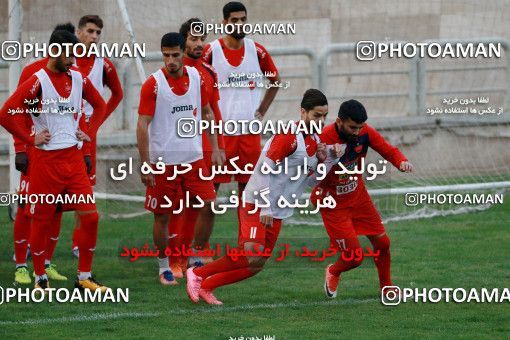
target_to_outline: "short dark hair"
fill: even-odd
[[[338,116],[341,120],[346,120],[349,118],[355,122],[359,124],[364,123],[367,119],[367,113],[365,108],[358,100],[350,99],[352,100],[345,101],[341,104],[339,109]]]
[[[328,105],[328,102],[326,97],[320,90],[311,88],[311,89],[306,90],[303,96],[301,103],[301,108],[306,109],[304,110],[309,111],[313,109],[314,107],[319,106]]]
[[[59,24],[55,26],[54,31],[59,30],[63,30],[68,31],[73,34],[75,34],[75,26],[70,22],[66,22],[68,23]]]
[[[183,36],[179,33],[175,32],[169,32],[171,33],[166,33],[161,39],[161,48],[166,47],[174,47],[179,46],[181,50],[184,50],[185,44],[185,40]]]
[[[57,44],[61,45],[65,43],[75,44],[79,43],[79,41],[76,36],[72,33],[66,30],[56,30],[54,31],[53,31],[50,37],[49,44]]]
[[[191,27],[193,23],[197,23],[193,25],[194,30],[197,31],[197,27],[200,34],[205,34],[205,30],[204,23],[198,18],[191,18],[184,22],[181,26],[179,32],[184,38],[185,40],[187,39],[192,27]]]
[[[223,16],[225,20],[227,20],[232,12],[238,12],[243,11],[247,13],[247,10],[245,6],[240,2],[234,1],[230,1],[232,2],[228,2],[223,8]]]
[[[82,28],[83,27],[88,23],[92,23],[102,29],[103,27],[103,20],[97,15],[86,15],[82,17],[81,17],[78,24],[78,28]]]

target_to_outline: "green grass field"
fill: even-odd
[[[510,304],[407,303],[394,307],[383,306],[379,300],[377,276],[373,262],[369,259],[359,268],[344,275],[337,300],[326,299],[322,288],[325,263],[294,258],[278,263],[272,260],[263,272],[245,282],[217,289],[217,296],[224,302],[224,306],[193,305],[186,296],[184,280],[176,287],[162,287],[157,279],[157,264],[150,258],[131,263],[120,256],[122,246],[139,246],[151,241],[151,215],[125,220],[105,219],[101,221],[94,271],[100,281],[112,287],[130,287],[130,300],[128,304],[70,303],[63,304],[46,302],[38,304],[12,303],[0,305],[0,338],[22,337],[41,338],[162,338],[217,338],[222,339],[273,336],[277,339],[390,338],[482,338],[510,338]],[[387,224],[387,229],[392,241],[393,282],[402,287],[428,287],[501,288],[510,286],[510,203],[508,199],[504,204],[483,212],[413,221],[405,221]],[[12,227],[5,208],[0,211],[0,286],[12,287],[14,268],[12,260]],[[326,234],[323,228],[307,226],[284,226],[281,236],[282,243],[288,242],[297,247],[302,245],[327,246]],[[64,220],[61,236],[54,258],[59,270],[71,278],[76,269],[76,261],[70,254],[72,215],[66,214]],[[235,239],[237,231],[233,213],[217,219],[213,242]],[[73,287],[73,280],[63,284],[53,283],[53,287]],[[102,203],[102,211],[108,208]]]

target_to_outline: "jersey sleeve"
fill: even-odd
[[[19,138],[13,135],[15,153],[19,153],[26,152],[27,146],[25,142]],[[21,123],[24,124],[27,131],[30,131],[31,136],[32,134],[32,127],[33,123],[30,114],[25,114],[21,115],[23,116],[20,120]]]
[[[407,159],[401,151],[396,147],[390,144],[380,133],[375,130],[372,126],[366,125],[367,131],[369,138],[369,143],[370,147],[380,154],[384,158],[398,168],[403,161],[407,161]]]
[[[26,65],[28,66],[24,67],[21,73],[18,84],[18,87],[22,84],[34,74],[31,69],[30,65]]]
[[[206,85],[205,83],[206,82],[201,79],[200,89],[201,97],[201,106],[203,107],[209,104],[209,90]]]
[[[219,90],[217,86],[213,86],[218,83],[218,77],[216,72],[212,65],[206,64],[208,63],[203,62],[202,64],[208,73],[210,74],[213,81],[213,85],[212,89],[209,89],[210,93],[210,97],[209,98],[210,102],[213,101],[219,101],[220,97]]]
[[[106,120],[119,104],[123,97],[123,92],[121,84],[116,70],[114,65],[109,59],[105,58],[104,61],[104,75],[105,85],[107,85],[111,91],[111,96],[107,103],[106,114],[103,120]]]
[[[204,47],[204,48],[202,56],[202,60],[206,63],[210,65],[212,65],[212,47],[210,43]]]
[[[282,162],[284,158],[285,158],[293,154],[297,147],[297,139],[295,134],[278,134],[272,140],[268,150],[267,149],[266,157],[272,160],[276,163]]]
[[[271,81],[276,81],[278,77],[278,71],[271,56],[267,51],[261,44],[255,43],[256,48],[259,61],[261,70],[263,72],[266,74],[270,74],[272,75],[266,78],[270,80]]]
[[[34,145],[34,136],[31,136],[31,130],[27,125],[27,112],[28,106],[25,101],[36,99],[40,88],[40,84],[36,75],[32,75],[16,89],[14,93],[9,97],[0,110],[0,124],[10,133],[20,141],[18,142],[30,145]],[[18,110],[18,113],[12,114],[10,110]]]
[[[139,114],[142,115],[154,116],[156,103],[157,93],[158,90],[156,81],[154,76],[150,76],[144,83],[141,88],[140,99],[138,111]]]
[[[83,79],[83,99],[90,103],[93,108],[93,112],[91,117],[89,126],[88,131],[90,137],[95,139],[95,136],[104,119],[106,112],[106,104],[101,96],[90,80],[86,76]]]

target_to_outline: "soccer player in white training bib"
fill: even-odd
[[[184,129],[181,124],[183,119],[198,125],[201,119],[213,120],[213,115],[208,102],[207,92],[198,72],[194,67],[183,66],[183,61],[185,41],[181,34],[174,32],[163,35],[161,41],[161,51],[163,56],[164,66],[149,77],[142,86],[137,129],[138,146],[141,162],[151,164],[154,170],[163,166],[164,173],[142,173],[141,180],[147,188],[146,195],[145,208],[154,214],[153,234],[154,242],[159,251],[158,257],[160,282],[164,285],[173,285],[177,283],[170,269],[168,258],[165,254],[168,238],[168,224],[180,198],[188,191],[194,201],[201,200],[207,204],[213,201],[216,196],[212,180],[202,180],[199,175],[200,170],[208,177],[209,173],[203,158],[202,136],[196,130],[194,135],[183,136]],[[211,163],[221,165],[223,161],[216,139],[207,132],[211,146]],[[191,170],[182,174],[187,165],[191,165]],[[172,202],[170,207],[168,201]]]
[[[204,47],[203,58],[205,62],[213,66],[218,76],[219,96],[219,107],[223,121],[252,121],[256,119],[262,120],[278,92],[278,87],[271,87],[263,92],[263,81],[266,77],[272,85],[280,81],[277,69],[270,55],[262,45],[246,37],[242,30],[235,30],[232,34],[225,35]],[[255,165],[261,153],[261,139],[260,134],[252,134],[239,128],[235,133],[224,133],[223,138],[225,146],[226,160],[226,166],[229,171],[235,170],[229,160],[236,157],[240,157],[235,163],[243,170],[247,164]],[[229,2],[223,8],[223,24],[245,24],[247,20],[247,9],[241,2]],[[196,240],[206,244],[213,228],[214,220],[214,214],[210,208],[202,211],[197,222]],[[238,194],[243,191],[249,178],[248,174],[236,174],[233,179],[238,182]],[[216,183],[230,183],[233,175],[217,174],[212,181]]]

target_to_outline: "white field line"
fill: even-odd
[[[143,312],[107,313],[97,313],[86,315],[67,317],[22,320],[16,321],[0,321],[0,326],[25,326],[47,324],[59,324],[77,322],[98,321],[120,319],[136,319],[160,317],[166,315],[195,315],[198,313],[224,313],[239,311],[248,311],[262,309],[308,308],[310,307],[361,304],[378,302],[380,299],[357,299],[349,298],[344,300],[321,301],[311,302],[300,302],[257,304],[253,304],[233,306],[208,306],[193,308],[181,309],[171,309],[167,311],[155,313]]]

